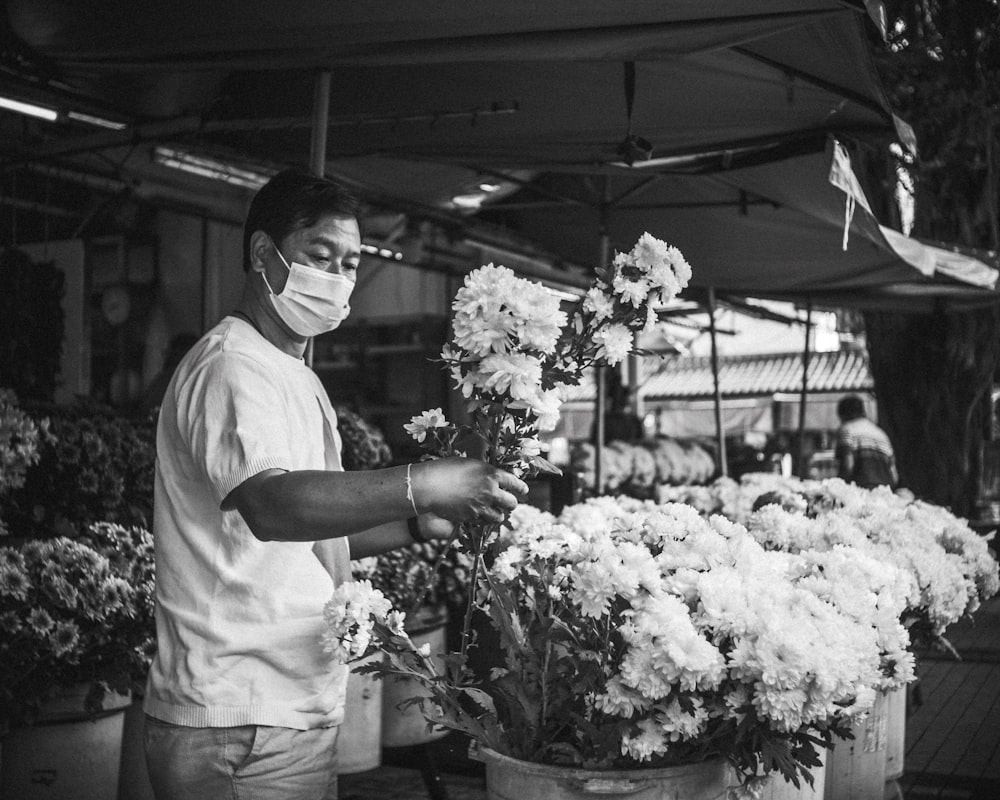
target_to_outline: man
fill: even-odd
[[[886,485],[895,488],[898,483],[898,477],[893,448],[886,433],[866,417],[862,399],[855,395],[847,395],[838,402],[837,411],[841,424],[838,430],[836,452],[839,476],[864,488]]]
[[[349,561],[431,538],[447,538],[458,521],[500,521],[528,488],[517,478],[477,460],[454,458],[366,472],[342,472],[336,418],[321,383],[302,358],[310,337],[334,329],[347,315],[361,253],[356,201],[334,182],[295,170],[277,174],[252,200],[244,230],[245,289],[238,308],[200,339],[179,364],[164,396],[158,423],[154,514],[158,651],[151,668],[145,701],[147,764],[157,799],[208,798],[321,799],[336,790],[331,768],[338,726],[343,718],[347,668],[332,666],[321,649],[322,610],[335,585],[350,578]]]

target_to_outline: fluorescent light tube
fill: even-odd
[[[155,147],[154,152],[154,162],[203,177],[219,180],[234,185],[255,190],[260,188],[269,180],[270,176],[239,167],[210,157],[200,156],[184,151],[166,147]]]
[[[49,121],[54,123],[58,118],[58,112],[54,109],[16,100],[6,97],[0,96],[0,108]]]
[[[126,129],[127,123],[118,122],[81,112],[73,111],[69,111],[66,115],[68,119],[96,126],[118,131]]]

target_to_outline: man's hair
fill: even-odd
[[[249,270],[251,262],[250,241],[252,234],[258,230],[266,232],[276,245],[292,232],[309,227],[325,216],[357,218],[359,211],[359,200],[345,188],[331,179],[319,177],[300,169],[288,169],[277,174],[257,192],[252,201],[245,221],[243,237],[243,266],[245,272]]]
[[[864,417],[866,416],[863,401],[858,395],[847,395],[838,402],[837,409],[838,416],[841,420],[846,421]]]

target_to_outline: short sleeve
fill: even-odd
[[[181,437],[188,444],[193,461],[203,472],[220,504],[231,491],[253,475],[272,468],[291,470],[293,462],[289,444],[294,438],[289,428],[283,389],[267,365],[245,354],[230,352],[221,352],[203,363],[177,387],[177,419]]]

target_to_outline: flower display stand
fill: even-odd
[[[3,739],[0,769],[0,796],[20,800],[106,800],[117,797],[122,743],[124,712],[131,700],[128,696],[109,694],[104,697],[104,710],[93,716],[83,708],[90,684],[80,684],[67,688],[44,706],[37,723],[31,726],[11,728]]]
[[[382,701],[381,742],[383,747],[404,747],[424,744],[443,738],[449,731],[443,728],[428,731],[427,722],[418,706],[413,705],[400,708],[400,704],[411,697],[431,695],[414,679],[386,677],[382,682]],[[412,617],[408,616],[405,629],[417,649],[426,644],[439,667],[443,666],[443,654],[447,652],[446,631],[448,619],[447,609],[443,607],[420,608]]]
[[[335,768],[336,774],[351,774],[377,768],[381,763],[382,755],[381,740],[382,704],[383,686],[381,681],[368,674],[358,674],[352,671],[348,677],[345,712],[345,718],[338,735]],[[357,663],[363,664],[380,656],[371,656]]]
[[[889,800],[903,797],[900,781],[904,774],[904,766],[907,702],[907,689],[903,687],[890,691],[887,698],[887,740],[884,797]]]
[[[632,800],[716,800],[724,796],[730,784],[731,772],[726,760],[720,759],[671,768],[613,771],[597,771],[545,765],[517,760],[481,747],[478,755],[486,764],[487,800],[590,800],[594,798],[626,798]]]
[[[879,691],[874,705],[869,714],[855,722],[853,727],[854,739],[848,740],[838,739],[827,757],[827,767],[824,800],[883,800],[885,790],[888,729],[888,695]]]

